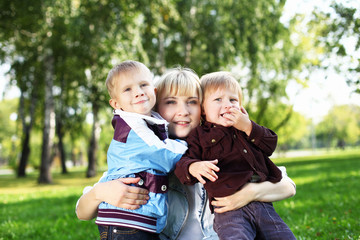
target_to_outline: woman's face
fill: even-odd
[[[187,137],[192,129],[196,128],[199,125],[201,112],[199,97],[197,96],[184,96],[177,95],[173,96],[165,96],[160,98],[160,101],[158,101],[158,112],[163,118],[169,122],[168,128],[169,130],[169,134],[171,137],[180,138],[182,139]]]

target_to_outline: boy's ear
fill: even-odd
[[[119,107],[118,104],[116,100],[112,99],[110,99],[109,102],[110,106],[114,109],[120,109],[120,105]]]
[[[155,96],[157,93],[157,88],[154,87]]]

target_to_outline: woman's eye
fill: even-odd
[[[196,100],[192,100],[187,103],[190,105],[197,105],[198,103],[198,101]]]
[[[176,101],[170,100],[168,101],[167,101],[164,103],[168,105],[172,104],[176,104]]]

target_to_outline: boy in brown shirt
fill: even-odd
[[[210,201],[217,197],[223,197],[233,194],[249,182],[259,182],[266,181],[277,182],[281,180],[281,172],[278,168],[269,158],[276,148],[277,136],[274,132],[250,120],[248,114],[241,103],[242,93],[240,86],[233,76],[227,72],[217,72],[204,75],[201,79],[201,85],[204,95],[203,106],[204,123],[191,132],[187,140],[189,149],[176,166],[175,174],[183,184],[193,184],[198,181],[204,184],[209,196]],[[214,228],[220,239],[296,239],[291,231],[275,211],[271,203],[253,202],[238,210],[222,213],[215,213]]]

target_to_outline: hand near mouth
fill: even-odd
[[[239,130],[244,132],[249,136],[251,132],[252,128],[252,124],[249,118],[249,116],[246,110],[242,105],[240,108],[241,109],[235,108],[231,108],[229,109],[229,113],[225,113],[223,116],[233,123],[231,125]]]

